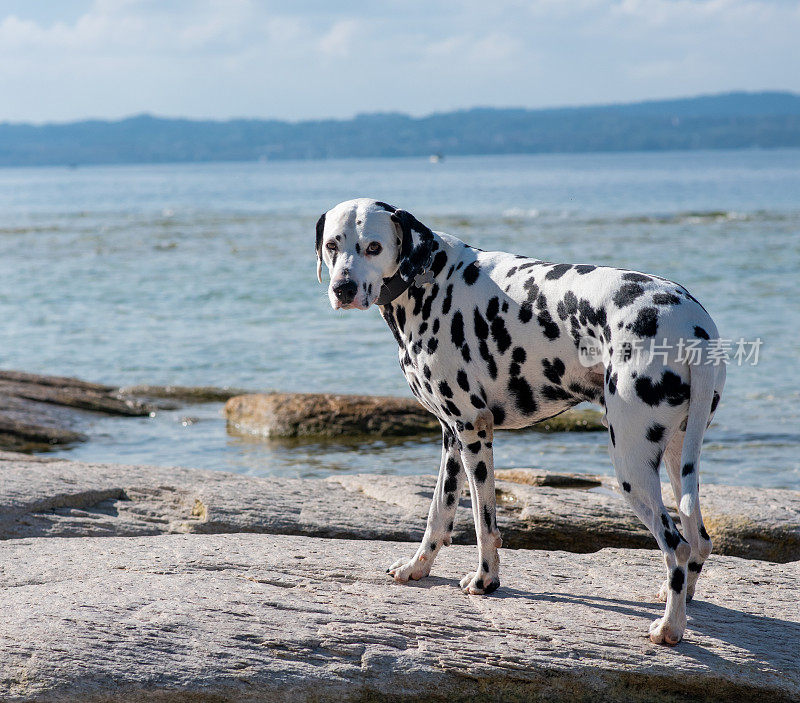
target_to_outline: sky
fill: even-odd
[[[623,102],[743,90],[800,90],[800,3],[795,0],[359,0],[297,0],[290,2],[247,0],[0,0],[0,121],[43,123],[90,118],[115,119],[144,112],[162,116],[221,119],[251,117],[297,120],[350,117],[359,113],[400,112],[419,115],[477,106],[545,107]]]

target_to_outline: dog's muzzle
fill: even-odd
[[[358,291],[358,286],[356,282],[349,279],[345,279],[333,285],[332,290],[338,301],[343,305],[347,305],[353,302]]]

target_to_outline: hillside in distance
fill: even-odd
[[[397,113],[366,114],[345,120],[288,121],[253,119],[214,121],[164,118],[142,115],[116,121],[93,120],[45,125],[0,123],[0,166],[62,165],[368,157],[532,153],[800,147],[800,95],[784,92],[736,93],[611,105],[545,109],[479,108],[415,117]]]

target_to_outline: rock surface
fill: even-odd
[[[225,412],[230,428],[237,432],[270,438],[321,437],[338,437],[344,435],[364,435],[403,436],[442,432],[438,422],[417,400],[398,397],[307,393],[269,393],[265,394],[250,394],[233,397],[226,403]],[[600,412],[593,410],[571,410],[530,428],[541,431],[590,431],[603,430]]]
[[[129,536],[171,533],[208,533],[247,532],[404,541],[421,540],[435,480],[433,476],[344,475],[325,480],[251,477],[245,475],[192,469],[92,464],[28,457],[10,453],[0,454],[0,539],[27,537]],[[654,540],[623,501],[610,477],[554,474],[550,472],[520,469],[498,473],[498,483],[498,522],[506,547],[592,552],[605,547],[655,548]],[[700,494],[715,553],[781,562],[800,560],[800,492],[782,490],[704,485]],[[475,543],[468,497],[462,499],[453,537],[454,543]],[[665,503],[675,506],[664,484]]]
[[[309,539],[304,537],[238,534],[63,540],[16,540],[2,544],[0,575],[3,616],[0,626],[0,696],[3,700],[52,702],[173,701],[490,701],[494,700],[591,701],[795,701],[800,699],[800,615],[797,608],[800,563],[778,565],[717,556],[702,574],[683,643],[672,649],[652,645],[646,637],[648,624],[664,610],[653,598],[664,568],[657,552],[607,549],[593,555],[502,550],[502,588],[489,597],[463,595],[457,580],[476,565],[472,547],[452,547],[439,555],[433,577],[404,586],[387,579],[383,569],[410,547],[386,542]]]

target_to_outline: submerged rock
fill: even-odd
[[[271,438],[318,438],[358,435],[407,436],[437,433],[441,431],[438,420],[414,399],[397,397],[314,393],[269,393],[244,395],[231,398],[225,405],[225,415],[233,432]],[[568,411],[529,428],[546,432],[567,431],[590,431],[605,430],[601,423],[602,413],[588,409]]]
[[[502,550],[502,587],[491,596],[464,596],[457,581],[475,566],[475,547],[444,548],[427,580],[399,585],[383,573],[388,564],[413,552],[413,545],[372,541],[324,540],[293,536],[226,534],[66,540],[19,540],[4,544],[0,557],[0,597],[4,606],[0,632],[0,689],[4,701],[77,702],[300,701],[610,701],[795,701],[800,699],[799,617],[797,607],[800,562],[778,565],[718,556],[701,574],[683,642],[673,649],[651,645],[646,636],[649,623],[664,612],[653,596],[663,576],[663,560],[657,551],[606,549],[593,555]]]
[[[288,437],[335,437],[351,434],[376,434],[386,436],[398,436],[437,433],[441,432],[439,421],[415,400],[395,397],[307,393],[271,393],[267,394],[250,394],[231,398],[225,405],[225,413],[230,427],[239,432],[273,438]]]

